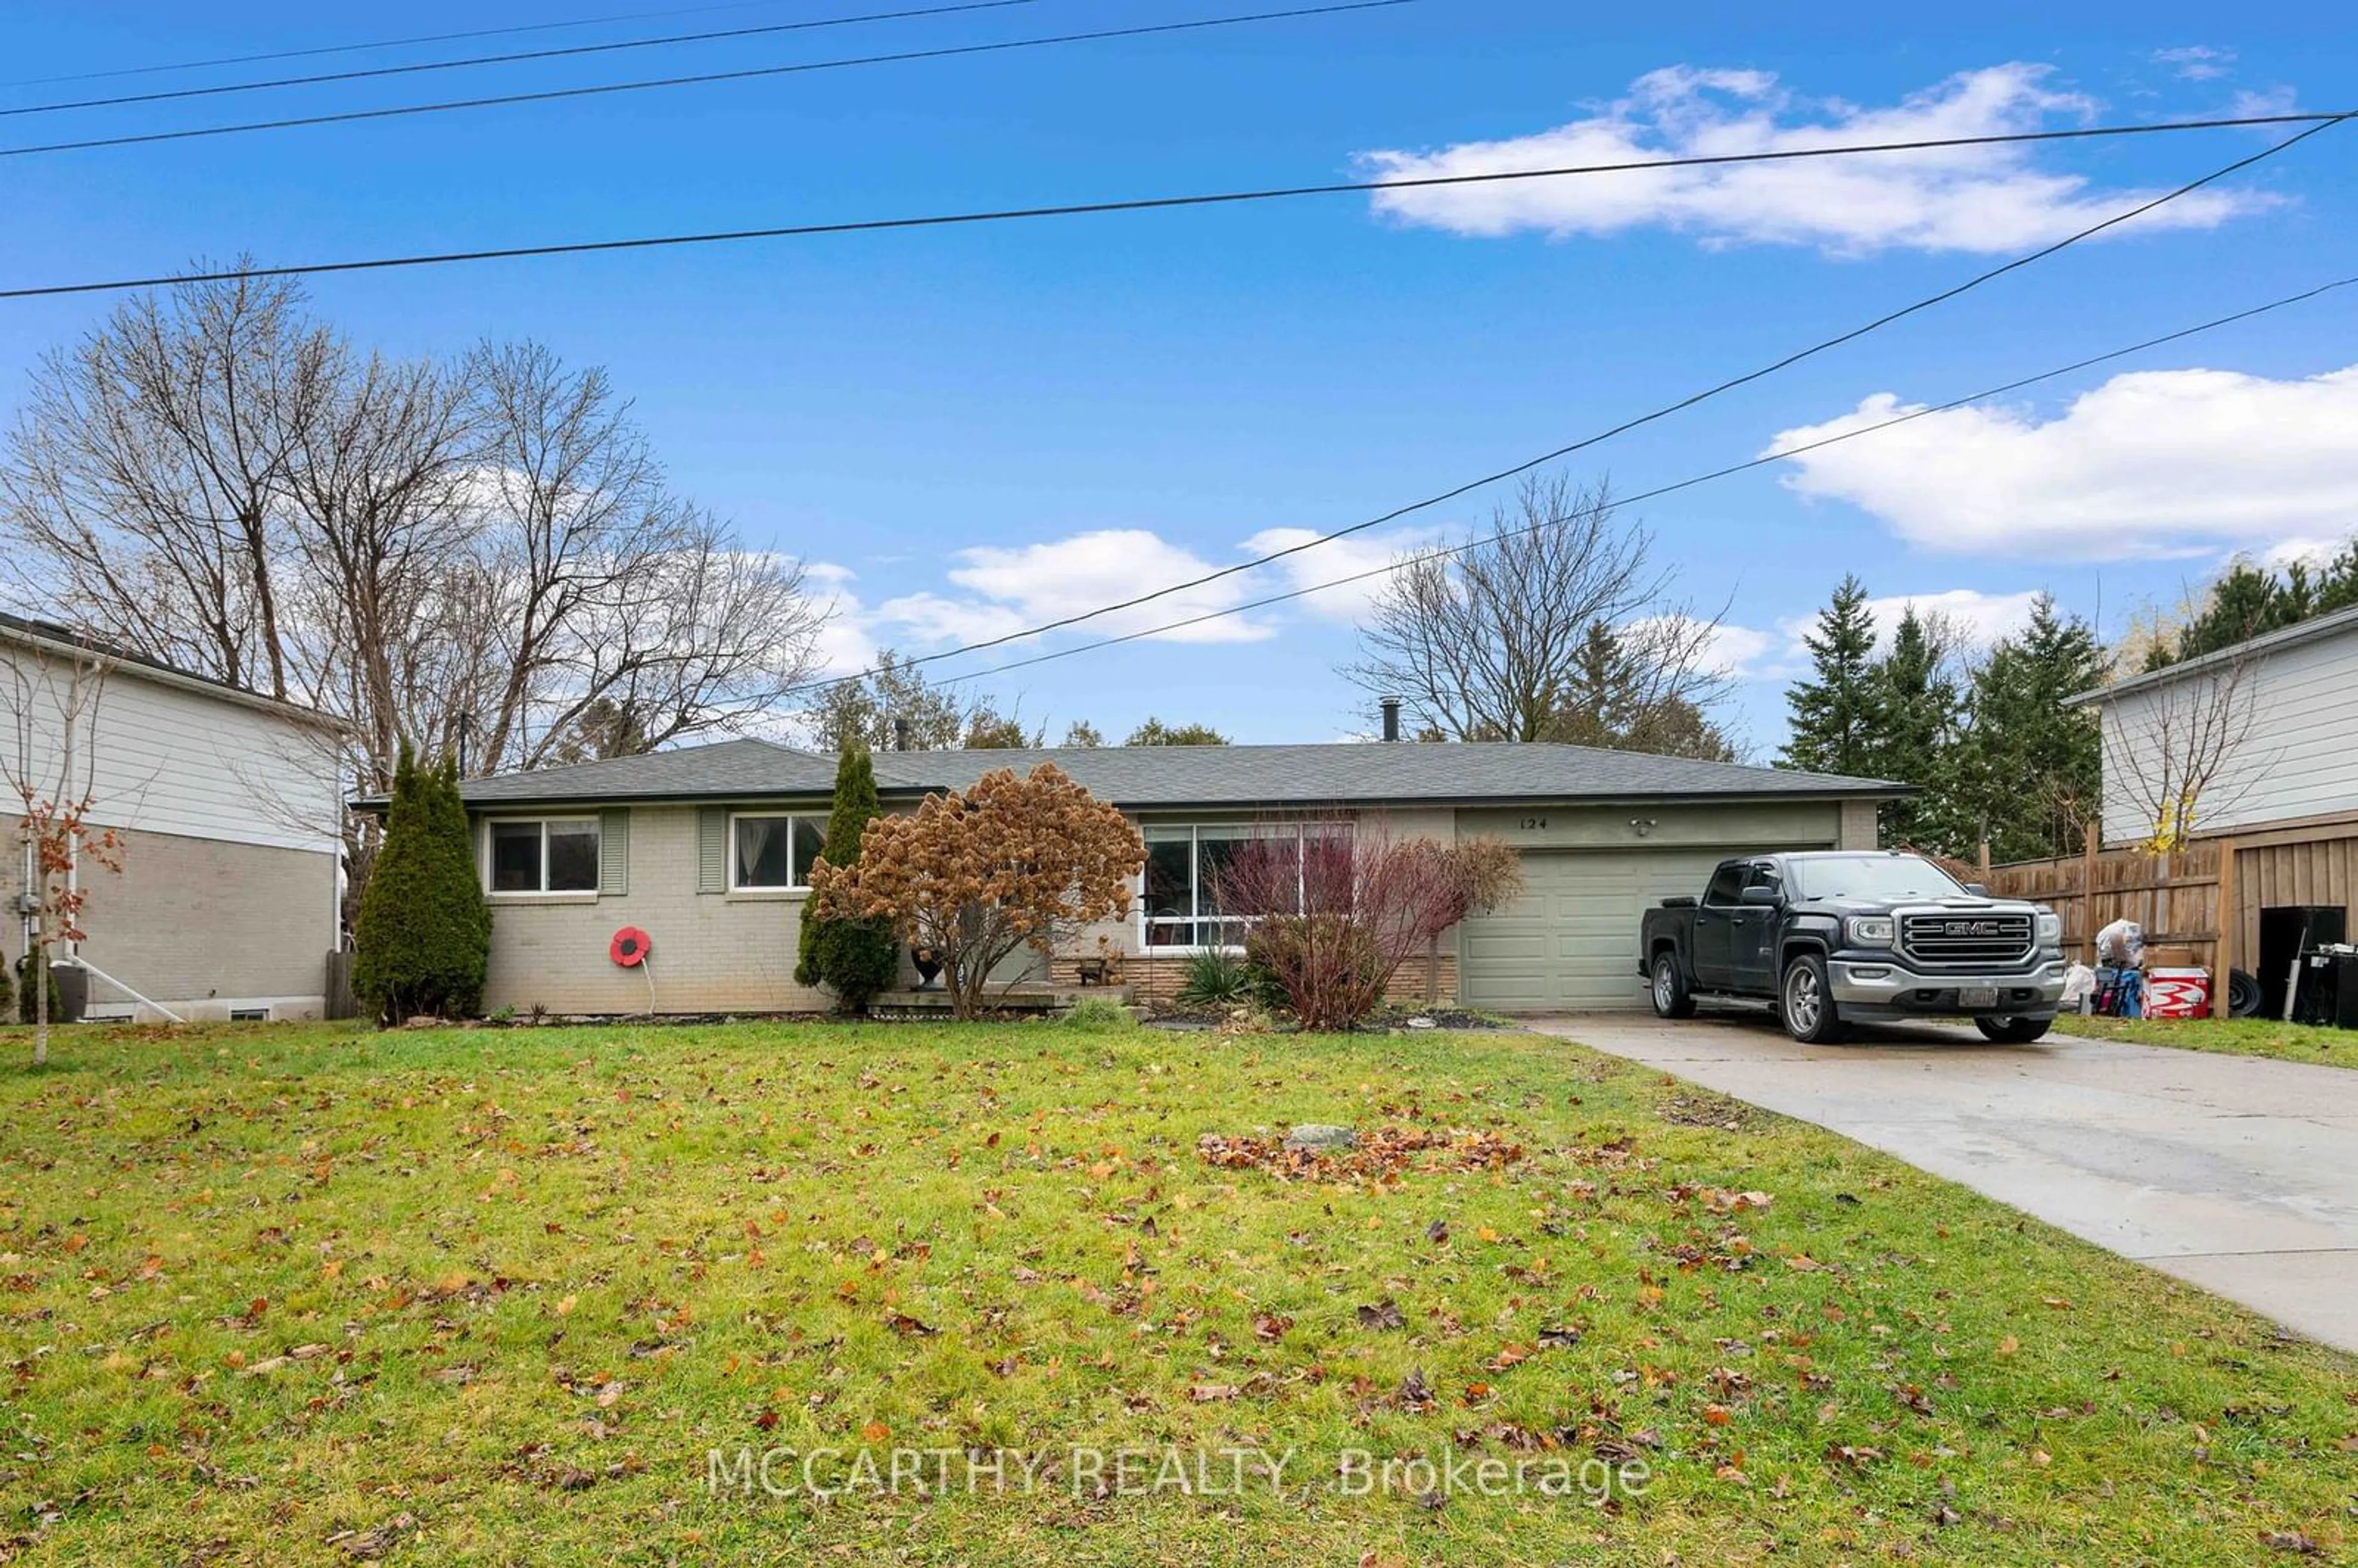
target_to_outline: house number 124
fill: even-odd
[[[1524,830],[1546,829],[1548,824],[1546,816],[1527,816],[1521,819],[1520,827]]]

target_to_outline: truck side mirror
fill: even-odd
[[[1763,885],[1754,884],[1740,889],[1739,901],[1742,904],[1768,906],[1779,903],[1779,894],[1776,889]]]
[[[1964,891],[1976,897],[1987,898],[1991,895],[1987,885],[1977,881],[1963,883]]]

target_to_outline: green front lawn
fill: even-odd
[[[330,1026],[63,1033],[50,1071],[30,1072],[14,1033],[0,1074],[0,1562],[514,1562],[1320,1563],[2261,1562],[2349,1552],[2358,1460],[2358,1363],[1845,1141],[1563,1043],[1513,1034],[1239,1039],[1042,1025],[347,1032]],[[711,1451],[832,1450],[815,1474],[854,1489],[830,1500],[709,1487]],[[1313,1119],[1396,1131],[1347,1162],[1296,1170],[1234,1139]]]
[[[2056,1028],[2061,1033],[2186,1049],[2346,1067],[2358,1067],[2358,1032],[2258,1019],[2132,1020],[2065,1014],[2058,1017]]]

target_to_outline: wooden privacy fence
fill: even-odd
[[[2063,918],[2065,948],[2093,966],[2095,933],[2116,918],[2136,921],[2146,931],[2149,963],[2195,965],[2220,976],[2242,959],[2233,930],[2241,923],[2230,918],[2223,954],[2221,913],[2238,909],[2235,884],[2236,845],[2232,838],[2199,840],[2183,849],[2157,856],[2136,849],[2101,849],[2092,829],[2082,855],[1990,866],[1982,877],[1994,895],[2047,903]]]

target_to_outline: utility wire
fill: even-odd
[[[635,49],[806,31],[872,22],[920,18],[1038,4],[1041,0],[965,0],[958,4],[811,19],[785,23],[387,66],[12,107],[0,107],[0,118],[68,111],[148,103],[494,65],[543,60]]]
[[[142,76],[274,61],[561,30],[633,21],[652,20],[755,8],[775,4],[778,0],[736,0],[732,3],[627,13],[362,42],[261,52],[197,60],[14,80],[0,83],[2,89]]]
[[[2353,116],[2356,111],[2335,117],[2084,229],[1850,330],[1609,427],[1498,470],[1307,541],[1132,597],[1028,628],[905,661],[902,668],[923,665],[1028,639],[1226,579],[1404,518],[1580,451],[1757,381],[1958,297],[2185,196],[2283,151]],[[878,672],[870,669],[858,676],[806,683],[778,695],[821,688]]]
[[[2340,278],[2292,295],[1930,406],[1628,495],[1613,498],[1617,506],[1639,503],[1750,470],[2007,394],[2305,302],[2358,284],[2358,275]],[[1156,626],[974,671],[939,677],[944,686],[980,678],[1182,630],[1365,581],[1424,561],[1455,557],[1499,538],[1514,537],[1552,526],[1563,519],[1549,520],[1454,546],[1420,552],[1380,567]],[[853,675],[783,689],[778,695],[828,687],[860,677]]]
[[[839,69],[990,54],[1044,47],[1163,35],[1387,8],[1420,3],[1416,0],[1341,0],[1319,5],[849,58],[570,87],[533,92],[0,148],[0,158],[134,146],[510,105],[569,100],[624,92],[769,78]]]
[[[2358,114],[2353,111],[2199,120],[1686,157],[1458,175],[1403,178],[738,230],[535,244],[315,263],[245,267],[0,289],[0,301],[216,282],[323,275],[723,243],[1244,204],[1291,199],[1814,158],[2293,124],[2329,124]]]

